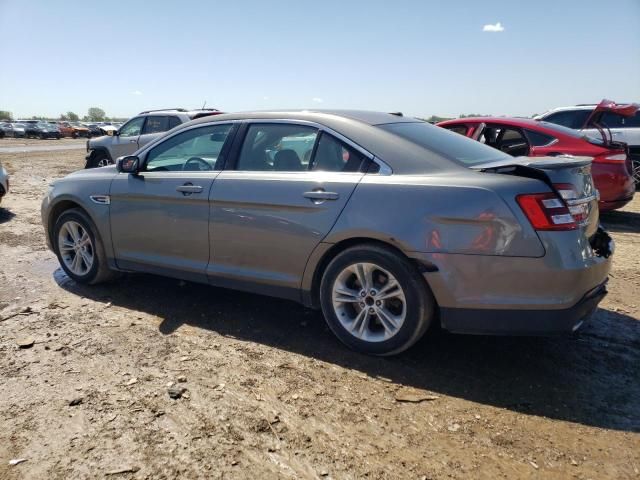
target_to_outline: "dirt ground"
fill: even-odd
[[[365,357],[347,350],[330,334],[320,314],[290,302],[145,275],[130,275],[110,285],[83,288],[63,275],[53,254],[46,249],[40,220],[39,203],[50,181],[83,166],[83,150],[9,154],[0,152],[0,160],[11,174],[11,190],[0,209],[0,479],[151,478],[381,478],[398,479],[519,478],[640,479],[640,197],[622,211],[604,216],[603,221],[617,242],[609,294],[590,323],[576,336],[548,338],[504,338],[450,335],[436,332],[399,357],[386,359]],[[168,395],[171,382],[178,393],[186,388],[180,399]],[[0,147],[22,141],[0,140]]]

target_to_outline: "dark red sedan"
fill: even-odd
[[[600,194],[600,211],[606,211],[620,208],[632,200],[635,191],[635,185],[632,175],[632,165],[626,144],[612,141],[605,138],[601,140],[588,137],[578,131],[547,122],[521,118],[483,117],[476,117],[444,121],[436,125],[474,139],[514,156],[549,156],[568,155],[593,157],[592,172],[595,184]]]

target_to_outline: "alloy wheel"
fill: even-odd
[[[640,159],[636,160],[632,160],[632,166],[633,178],[635,182],[636,185],[640,185]]]
[[[378,342],[385,341],[397,334],[405,321],[407,310],[405,294],[400,284],[392,274],[378,265],[371,263],[356,263],[346,267],[335,279],[332,290],[332,303],[337,318],[345,330],[356,338],[368,342]]]
[[[70,219],[61,226],[58,235],[58,247],[60,255],[66,267],[74,274],[80,276],[84,276],[90,271],[93,265],[95,253],[94,247],[88,232],[81,224]]]

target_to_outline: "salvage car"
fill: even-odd
[[[26,134],[26,125],[19,123],[8,123],[4,129],[5,136],[11,136],[15,138],[24,138]]]
[[[632,163],[625,144],[603,137],[597,138],[588,136],[583,133],[551,123],[523,118],[483,117],[472,117],[441,122],[436,125],[469,137],[513,156],[560,156],[567,155],[593,157],[592,174],[600,196],[600,211],[608,211],[621,208],[633,199],[635,191]]]
[[[53,183],[41,204],[46,239],[67,275],[77,283],[96,284],[114,277],[115,272],[145,272],[290,299],[321,310],[331,330],[346,346],[372,355],[391,355],[409,348],[435,323],[452,332],[503,334],[543,334],[575,331],[589,317],[605,294],[613,244],[607,233],[599,227],[597,197],[590,173],[591,159],[516,159],[493,148],[419,120],[383,113],[352,111],[291,111],[228,114],[202,118],[181,125],[130,155],[119,158],[116,165],[76,172]],[[296,152],[292,146],[308,144],[309,154]]]
[[[43,121],[31,121],[27,120],[22,122],[25,126],[25,138],[34,138],[47,139],[54,138],[59,140],[61,136],[60,130],[56,126]]]
[[[71,122],[67,121],[58,121],[57,124],[62,136],[67,137],[75,138],[88,136],[88,130],[87,128]]]
[[[636,185],[640,187],[640,107],[637,103],[619,104],[606,99],[597,104],[581,104],[576,106],[555,108],[535,117],[535,119],[558,124],[581,131],[588,135],[598,139],[605,135],[618,142],[626,143],[629,147],[629,151],[633,164],[633,173]]]
[[[0,202],[1,204],[3,198],[9,191],[9,175],[2,165],[1,161],[0,163]]]

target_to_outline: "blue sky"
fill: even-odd
[[[477,1],[459,0],[455,2],[409,0],[237,1],[92,1],[0,0],[0,109],[13,111],[15,116],[54,115],[71,110],[83,115],[90,106],[99,106],[112,116],[130,116],[146,108],[207,105],[227,111],[280,108],[352,108],[391,111],[420,116],[472,113],[530,115],[557,106],[596,101],[606,97],[618,101],[640,101],[640,0],[621,0],[612,4],[595,0]],[[484,25],[493,25],[495,31],[483,31]]]

